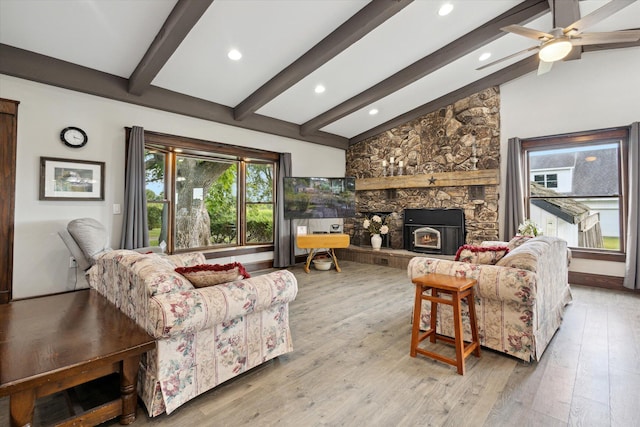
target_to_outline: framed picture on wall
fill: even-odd
[[[40,183],[39,200],[56,200],[99,201],[104,200],[104,185],[105,163],[92,161],[40,157]]]

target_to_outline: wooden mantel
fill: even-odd
[[[428,174],[396,176],[388,177],[364,178],[356,179],[356,191],[367,190],[396,189],[405,188],[422,188],[437,187],[470,186],[499,185],[499,169],[492,169],[490,170],[457,171],[451,172],[444,172]]]

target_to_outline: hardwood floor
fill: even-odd
[[[529,364],[483,348],[481,358],[469,357],[465,376],[459,376],[454,367],[422,357],[410,358],[409,352],[413,287],[407,278],[406,270],[346,261],[341,263],[342,273],[311,270],[311,274],[304,274],[301,264],[292,269],[299,281],[299,295],[289,308],[295,350],[230,381],[187,403],[170,415],[148,418],[145,408],[139,408],[136,426],[245,426],[482,426],[637,426],[640,422],[640,295],[587,287],[573,286],[574,302],[568,307],[563,324],[539,362]],[[54,397],[37,404],[36,423],[54,421],[65,408],[65,399]],[[0,425],[7,425],[8,399],[0,399]],[[116,419],[102,426],[118,426]],[[445,351],[453,351],[449,346],[438,344]]]

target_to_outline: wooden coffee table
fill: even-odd
[[[53,394],[113,373],[120,373],[120,398],[107,403],[65,420],[62,425],[96,425],[120,415],[120,424],[130,424],[135,420],[137,407],[136,383],[141,355],[155,347],[155,339],[93,289],[18,301],[0,305],[0,397],[10,396],[10,426],[24,426],[32,423],[35,402],[37,398]]]

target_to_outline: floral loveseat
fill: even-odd
[[[247,279],[206,287],[196,288],[184,277],[173,270],[177,267],[186,267],[205,263],[205,257],[199,253],[174,255],[144,254],[126,250],[115,250],[100,256],[89,272],[89,284],[157,339],[157,348],[143,356],[138,379],[138,392],[152,417],[165,412],[170,413],[182,404],[219,384],[271,359],[293,350],[289,324],[288,305],[297,295],[297,283],[294,275],[285,269]]]
[[[539,359],[561,323],[565,307],[572,299],[568,281],[568,251],[566,241],[557,238],[541,236],[527,240],[518,247],[513,248],[513,243],[509,245],[512,249],[494,265],[463,262],[423,257],[412,258],[408,266],[408,274],[411,279],[430,273],[438,273],[461,277],[476,278],[475,297],[477,320],[481,345],[527,361]],[[454,333],[451,306],[438,307],[437,333],[454,337]],[[471,339],[468,318],[468,307],[465,299],[462,306],[465,341]],[[423,304],[421,315],[421,328],[427,329],[430,322],[430,303]],[[485,242],[481,246],[487,247],[499,244],[506,246],[507,242]]]

